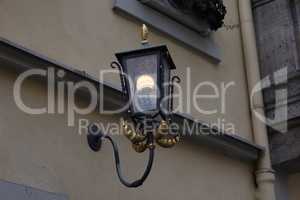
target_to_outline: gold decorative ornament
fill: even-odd
[[[168,138],[170,139],[166,138],[162,138],[157,140],[156,139],[157,144],[162,147],[165,148],[170,148],[174,146],[174,145],[178,143],[179,140],[178,140],[174,138]]]
[[[172,147],[179,142],[180,138],[178,135],[173,135],[169,134],[169,126],[167,122],[163,120],[160,123],[159,128],[158,126],[157,132],[155,138],[157,144],[162,147],[166,148],[170,148]]]
[[[148,147],[146,143],[144,142],[139,142],[137,143],[132,143],[132,146],[134,150],[138,153],[143,153]]]
[[[142,41],[141,42],[143,45],[148,44],[148,40],[149,32],[148,28],[144,23],[142,26],[141,35]]]
[[[169,131],[169,127],[168,123],[164,120],[163,119],[160,123],[159,127],[158,127],[156,135],[156,139],[162,138],[163,137],[167,135]]]
[[[127,121],[122,120],[122,126],[124,135],[131,141],[133,149],[137,152],[140,153],[144,152],[147,148],[154,148],[155,144],[146,144],[145,139],[146,141],[146,136],[142,134],[139,133],[130,126]],[[160,146],[164,148],[170,148],[177,144],[181,138],[177,135],[173,135],[169,134],[169,125],[166,120],[162,120],[159,125],[156,131],[155,138],[156,143]]]
[[[124,135],[133,143],[138,143],[143,142],[146,138],[146,136],[142,134],[136,132],[126,121],[122,120],[122,126]]]

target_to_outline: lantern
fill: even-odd
[[[175,69],[175,66],[167,48],[166,45],[150,47],[147,44],[147,38],[148,32],[147,27],[143,24],[142,33],[142,43],[144,48],[126,52],[117,53],[116,56],[119,62],[112,62],[111,67],[119,69],[123,94],[125,94],[130,105],[129,110],[131,114],[131,118],[136,126],[133,130],[125,120],[122,124],[124,135],[131,141],[133,149],[140,154],[147,149],[149,150],[149,157],[146,169],[140,179],[132,182],[126,181],[121,172],[119,153],[117,146],[113,139],[109,135],[101,130],[94,124],[90,124],[87,138],[90,148],[94,151],[99,151],[101,148],[102,140],[105,139],[109,140],[113,146],[117,173],[121,183],[127,187],[138,187],[142,185],[150,173],[154,158],[155,141],[160,147],[168,148],[173,147],[179,140],[179,135],[172,132],[169,126],[171,122],[172,103],[173,83],[175,81],[180,82],[179,77],[175,76],[171,79],[171,70]]]
[[[121,70],[125,92],[130,102],[130,110],[133,116],[154,116],[160,114],[164,116],[170,112],[171,89],[170,78],[170,71],[176,68],[166,46],[157,46],[153,47],[148,47],[127,52],[117,53],[116,56],[121,66]]]

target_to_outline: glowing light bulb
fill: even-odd
[[[140,76],[137,80],[136,85],[137,90],[142,90],[147,88],[152,89],[154,89],[155,85],[155,83],[152,77],[148,75],[144,75]]]
[[[135,104],[139,111],[147,111],[152,110],[156,108],[156,102],[157,94],[155,82],[153,77],[149,75],[142,75],[136,79],[136,89],[135,100]]]

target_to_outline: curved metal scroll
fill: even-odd
[[[180,83],[181,81],[181,79],[177,76],[173,76],[171,80],[171,86],[170,84],[171,90],[170,88],[171,97],[170,108],[170,112],[173,112],[173,100],[174,86],[175,81],[176,83]]]
[[[127,95],[126,85],[125,76],[124,71],[123,73],[122,67],[118,62],[114,61],[112,62],[111,63],[111,68],[116,69],[116,68],[119,69],[120,77],[121,85],[123,94]]]
[[[141,186],[144,182],[148,176],[151,170],[153,164],[154,156],[154,146],[152,146],[150,145],[149,150],[149,157],[147,166],[144,173],[141,178],[135,181],[131,182],[129,182],[123,177],[120,164],[119,151],[117,146],[113,139],[110,136],[106,135],[107,136],[103,136],[110,141],[112,145],[115,159],[116,169],[120,182],[127,187],[134,188]],[[150,135],[148,135],[148,142],[146,143],[151,144],[153,144],[154,139],[152,134]]]

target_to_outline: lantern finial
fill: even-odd
[[[148,44],[148,38],[149,32],[148,28],[144,23],[142,26],[141,35],[142,41],[140,42],[144,45]]]

